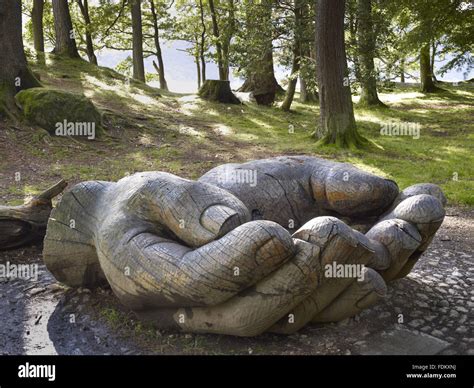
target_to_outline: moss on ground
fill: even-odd
[[[83,96],[65,91],[45,88],[40,87],[23,90],[15,96],[16,101],[21,107],[25,118],[31,123],[45,129],[51,134],[55,134],[59,125],[65,126],[65,121],[70,124],[77,124],[82,123],[93,124],[95,129],[100,131],[101,127],[101,115],[92,102]],[[64,135],[69,133],[65,131]],[[63,129],[68,130],[68,128]]]

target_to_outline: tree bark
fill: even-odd
[[[302,63],[302,67],[299,78],[300,84],[300,101],[304,103],[313,102],[318,102],[318,93],[316,89],[317,83],[317,79],[314,65],[316,60],[315,55],[316,55],[315,34],[314,32],[310,34],[310,37],[307,37],[305,32],[303,41],[301,45],[301,59],[306,58],[306,63]],[[312,27],[311,18],[309,15],[310,10],[306,7],[303,7],[302,17],[304,25],[304,30],[314,31],[314,27]],[[316,2],[312,2],[311,9],[316,15]]]
[[[299,73],[301,65],[301,25],[302,19],[303,5],[300,0],[295,0],[294,19],[295,26],[294,31],[293,54],[291,74],[287,89],[284,100],[281,105],[281,109],[284,111],[289,111],[295,94],[296,86],[298,79],[297,73]]]
[[[206,80],[206,68],[205,51],[206,29],[206,25],[204,15],[204,7],[202,1],[203,0],[199,0],[200,16],[201,23],[202,27],[201,34],[200,51],[201,69],[201,81],[203,84]]]
[[[431,56],[430,65],[432,76],[433,81],[436,83],[437,81],[437,79],[435,75],[434,70],[436,54],[437,45],[435,41],[434,40],[431,44]]]
[[[375,68],[374,64],[375,44],[375,40],[372,16],[372,0],[358,0],[357,5],[357,17],[358,23],[357,36],[359,63],[359,70],[361,89],[359,104],[367,106],[385,106],[378,97],[377,90]]]
[[[33,87],[41,86],[28,67],[23,45],[22,34],[22,25],[21,2],[14,0],[4,0],[0,9],[0,110],[0,115],[4,115],[12,119],[18,118],[19,114],[14,101],[14,95],[21,90]]]
[[[438,91],[440,89],[433,83],[432,71],[430,61],[430,46],[428,42],[421,47],[420,52],[420,64],[419,62],[420,70],[421,92],[426,93],[430,93]]]
[[[209,0],[209,4],[213,29],[213,34],[216,40],[215,44],[216,48],[217,61],[219,73],[219,80],[224,81],[228,80],[228,73],[225,68],[223,57],[222,46],[218,23],[215,9],[214,0]]]
[[[319,0],[316,19],[317,72],[320,102],[320,144],[335,144],[341,147],[360,146],[365,140],[358,134],[355,121],[347,68],[344,35],[344,22],[345,0]]]
[[[317,102],[319,98],[318,93],[314,88],[308,88],[308,82],[309,76],[308,72],[302,72],[299,77],[300,83],[300,102],[306,103]],[[315,53],[310,51],[310,56],[313,61]],[[317,78],[315,73],[311,77]]]
[[[74,32],[68,4],[67,0],[52,0],[52,5],[53,9],[56,40],[54,51],[55,54],[72,58],[80,58],[77,48],[76,42],[74,38]]]
[[[158,18],[155,7],[154,0],[149,0],[153,23],[154,35],[154,41],[156,52],[156,56],[158,63],[158,69],[160,88],[164,90],[168,90],[167,81],[166,83],[165,74],[164,62],[163,60],[161,47],[160,43],[160,39],[158,23]]]
[[[132,35],[133,45],[133,78],[134,78],[140,81],[145,82],[145,74],[143,52],[143,36],[142,25],[141,4],[141,0],[130,0],[131,13],[132,19]]]
[[[206,80],[202,85],[198,92],[199,97],[206,100],[223,103],[234,104],[241,104],[241,101],[233,94],[228,80],[223,81],[221,80]]]
[[[233,35],[234,35],[236,22],[235,21],[235,9],[234,0],[227,0],[228,13],[228,17],[227,21],[224,25],[222,36],[222,53],[223,65],[225,76],[227,80],[229,79],[230,63],[230,46]]]
[[[405,82],[405,60],[403,57],[400,62],[400,82],[403,83]]]
[[[299,48],[300,47],[295,47],[293,54],[293,60],[292,65],[291,76],[286,92],[285,97],[281,105],[281,109],[284,111],[289,111],[295,94],[296,86],[298,79],[297,74],[300,69],[300,57]],[[300,45],[295,42],[296,46]]]
[[[272,0],[263,0],[261,3],[261,14],[256,15],[252,14],[247,14],[247,29],[251,39],[257,42],[257,50],[260,51],[255,59],[250,61],[246,70],[246,79],[243,85],[238,90],[242,92],[251,92],[259,105],[271,105],[274,103],[277,90],[281,89],[275,78],[274,71],[273,51],[272,20]],[[253,8],[247,12],[253,13]]]
[[[198,89],[202,88],[201,87],[202,82],[201,79],[201,75],[200,60],[199,56],[195,56],[195,60],[197,76]]]
[[[88,58],[90,63],[97,65],[98,64],[96,54],[95,56],[93,41],[91,31],[91,22],[89,12],[88,0],[77,0],[77,3],[80,9],[82,15],[84,19],[85,25],[86,46],[86,50]]]
[[[44,41],[43,22],[44,0],[33,0],[33,4],[31,18],[33,30],[34,47],[37,52],[44,53]]]

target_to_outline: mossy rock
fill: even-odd
[[[44,88],[31,88],[19,92],[15,97],[17,103],[21,108],[26,119],[31,123],[47,130],[50,134],[78,136],[90,136],[90,129],[95,128],[94,137],[102,132],[101,115],[91,101],[83,96],[63,91]]]

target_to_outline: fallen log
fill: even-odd
[[[16,206],[0,206],[0,250],[14,249],[43,239],[45,235],[47,223],[52,209],[52,199],[59,194],[66,188],[67,184],[66,180],[61,180],[40,194],[27,201],[24,205]]]

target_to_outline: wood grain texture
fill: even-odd
[[[71,286],[95,286],[107,281],[119,299],[142,319],[153,322],[157,327],[192,332],[252,336],[268,331],[289,334],[312,322],[325,322],[341,320],[358,313],[385,295],[386,282],[407,274],[427,247],[444,217],[443,194],[436,185],[420,184],[400,192],[394,182],[361,171],[350,165],[303,156],[277,158],[220,166],[211,170],[196,182],[161,172],[138,173],[115,182],[83,182],[65,194],[50,218],[44,246],[44,259],[48,268],[58,280]],[[326,268],[335,265],[357,269],[352,275],[329,276]]]

